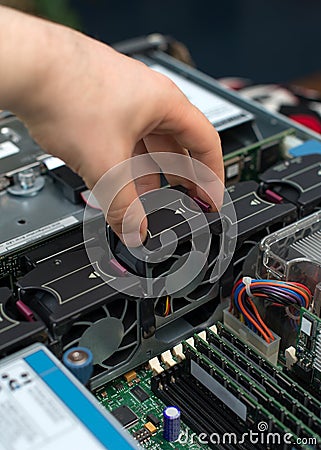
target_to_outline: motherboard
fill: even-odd
[[[0,358],[6,361],[40,343],[51,358],[62,361],[71,378],[77,377],[94,404],[123,429],[126,442],[145,449],[316,449],[321,447],[321,141],[318,135],[227,90],[213,79],[175,59],[153,44],[129,50],[132,56],[170,78],[207,117],[218,130],[222,141],[226,184],[223,205],[219,212],[211,211],[210,205],[181,186],[170,186],[163,175],[161,189],[140,196],[148,219],[148,239],[135,253],[127,248],[107,224],[99,205],[80,177],[60,160],[47,154],[33,141],[23,123],[9,112],[2,112],[0,123]],[[37,447],[15,445],[0,436],[0,449],[25,450]]]

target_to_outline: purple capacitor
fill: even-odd
[[[175,406],[168,406],[163,411],[163,435],[166,440],[170,442],[174,442],[179,438],[181,426],[180,419],[181,413],[179,408]]]

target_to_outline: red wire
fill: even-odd
[[[249,301],[258,320],[261,325],[273,341],[275,340],[275,339],[271,331],[263,321],[256,307],[256,306],[252,300],[253,299],[248,298],[248,302]]]
[[[268,344],[269,342],[270,344],[270,339],[265,332],[255,320],[248,314],[243,305],[241,295],[245,292],[246,288],[245,285],[240,291],[238,295],[238,302],[243,313],[248,319],[255,327],[257,329],[258,329]]]
[[[254,326],[261,334],[264,338],[266,342],[270,343],[270,337],[273,341],[275,339],[271,331],[264,322],[251,298],[248,297],[249,303],[257,320],[257,323],[247,311],[244,306],[242,297],[246,289],[246,285],[240,289],[237,298],[238,302],[241,310],[243,314]],[[253,280],[250,285],[259,286],[263,288],[267,285],[275,287],[284,288],[289,288],[302,296],[305,302],[305,305],[307,308],[310,303],[312,295],[309,288],[300,283],[296,282],[273,282],[273,280],[267,280],[257,281]],[[243,279],[240,279],[234,286],[232,290],[231,297],[231,302],[230,304],[229,311],[230,313],[235,305],[234,298],[235,292],[238,286],[242,283]],[[260,297],[267,298],[268,294],[257,292],[254,296]],[[277,306],[281,306],[274,302],[273,305]]]

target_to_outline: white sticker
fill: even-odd
[[[0,255],[19,247],[26,245],[26,244],[37,240],[54,233],[62,229],[66,228],[79,222],[77,218],[73,216],[70,216],[66,218],[43,227],[23,235],[17,237],[9,241],[4,242],[0,244]]]
[[[203,113],[216,128],[219,131],[253,119],[253,115],[219,96],[176,73],[163,67],[163,66],[156,64],[151,66],[150,67],[154,70],[165,75],[173,81],[196,107],[202,111]]]
[[[195,361],[191,360],[191,374],[204,386],[209,390],[218,398],[229,408],[235,413],[243,420],[246,421],[247,417],[247,408],[246,404],[242,402],[231,392],[227,388],[222,385],[211,375],[205,371],[202,367],[198,365]]]
[[[16,145],[9,141],[4,141],[6,142],[0,143],[0,159],[19,153],[20,149]]]
[[[46,166],[48,170],[52,170],[54,169],[65,165],[64,161],[63,161],[60,159],[59,158],[50,156],[50,157],[44,159],[43,162]]]
[[[312,322],[304,317],[302,317],[301,326],[301,332],[302,332],[309,336],[311,335],[312,326]]]
[[[83,448],[87,450],[102,450],[102,446],[70,411],[45,383],[31,368],[23,359],[1,366],[0,380],[0,450],[46,450]]]

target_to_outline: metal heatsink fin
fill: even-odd
[[[321,230],[316,232],[297,241],[292,244],[291,243],[291,247],[302,254],[302,256],[321,263]]]

